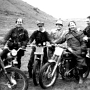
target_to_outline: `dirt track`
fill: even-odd
[[[78,82],[74,81],[65,81],[58,79],[55,84],[55,85],[50,88],[46,89],[47,90],[90,90],[90,78],[89,78],[86,80],[85,81],[83,84],[79,85]],[[28,90],[41,90],[43,89],[39,86],[41,85],[35,86],[34,85],[32,80],[29,80],[29,86]]]

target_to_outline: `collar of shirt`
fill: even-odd
[[[56,31],[61,31],[61,29],[56,29]]]
[[[74,30],[69,30],[70,33],[78,33],[78,30],[76,29]]]
[[[44,27],[43,30],[40,32],[45,32],[46,31]],[[39,28],[38,31],[40,31]]]

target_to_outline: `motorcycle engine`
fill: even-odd
[[[72,69],[75,65],[75,61],[76,61],[73,54],[66,50],[63,52],[62,58],[61,71],[62,76],[63,78],[68,77],[72,77],[73,74]]]
[[[11,55],[15,57],[17,54],[17,52],[14,48],[11,52]]]
[[[72,55],[69,51],[65,50],[64,50],[63,54],[63,58],[68,58],[66,59],[71,58],[72,58]]]

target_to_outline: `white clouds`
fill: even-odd
[[[43,11],[54,16],[54,17],[61,18],[84,18],[88,16],[89,14],[90,16],[90,0],[22,0],[27,2],[31,5],[37,7]]]

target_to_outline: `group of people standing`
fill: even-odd
[[[61,29],[63,28],[63,24],[62,20],[57,20],[56,25],[55,23],[56,27],[56,28],[52,30],[50,34],[46,31],[44,26],[44,22],[39,22],[37,23],[38,29],[34,31],[30,37],[29,38],[28,32],[27,30],[23,28],[22,23],[23,25],[23,21],[22,18],[18,18],[15,23],[16,23],[16,24],[15,28],[11,29],[8,33],[9,34],[6,34],[4,39],[3,42],[4,46],[7,43],[7,48],[4,48],[3,52],[1,54],[1,59],[4,59],[9,51],[8,48],[13,49],[15,46],[17,50],[20,46],[21,47],[25,49],[27,47],[27,43],[31,44],[35,39],[35,44],[38,45],[46,45],[46,42],[49,42],[50,44],[54,43],[52,44],[61,44],[65,42],[67,42],[68,49],[70,49],[77,57],[76,56],[77,64],[77,69],[78,69],[80,74],[81,75],[83,75],[81,73],[82,68],[86,66],[85,60],[85,56],[87,52],[87,47],[90,54],[90,49],[89,51],[90,45],[90,37],[89,39],[90,35],[90,16],[88,16],[87,19],[87,24],[88,26],[83,30],[78,30],[77,26],[75,21],[70,21],[68,25],[68,29],[66,30]],[[32,50],[30,55],[30,59],[28,64],[28,68],[30,77],[32,77],[32,68],[34,60],[34,57],[35,47],[32,47]],[[21,49],[18,53],[17,58],[18,64],[18,68],[22,67],[21,66],[21,58],[24,54],[24,51],[22,50]],[[44,62],[46,63],[48,59],[47,56],[46,52],[47,52],[45,48],[44,53],[45,53],[44,56]],[[55,47],[51,47],[50,49],[52,53],[52,55],[55,49]],[[80,83],[84,82],[83,81],[80,75],[79,82]],[[8,43],[6,42],[8,41]]]

